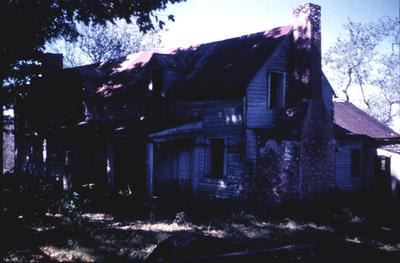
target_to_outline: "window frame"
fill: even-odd
[[[225,179],[227,176],[227,169],[228,157],[226,143],[227,139],[224,137],[207,137],[206,140],[206,153],[205,168],[205,172],[204,177],[208,179],[213,179],[218,180]],[[212,165],[212,161],[211,159],[213,155],[212,154],[212,149],[211,144],[213,139],[214,140],[217,139],[222,140],[223,144],[223,173],[220,177],[213,176],[212,171],[213,170]]]
[[[271,110],[276,109],[284,108],[285,107],[286,93],[286,72],[273,70],[268,72],[267,77],[267,108]],[[275,99],[277,99],[275,108],[271,106],[271,75],[273,74],[280,74],[281,76],[281,88],[278,88],[277,93]]]

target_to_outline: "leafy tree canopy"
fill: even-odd
[[[345,35],[338,38],[336,42],[324,55],[324,70],[332,83],[338,96],[350,101],[363,108],[369,113],[385,124],[393,124],[394,119],[400,117],[400,22],[399,18],[382,17],[376,21],[365,23],[354,22],[349,19],[348,23],[344,25]]]
[[[131,22],[132,15],[136,20],[136,22],[140,29],[145,32],[155,28],[153,17],[161,28],[165,23],[159,19],[154,12],[157,10],[162,10],[166,8],[167,4],[181,2],[185,0],[111,0],[107,1],[89,0],[6,0],[0,2],[0,38],[1,42],[0,46],[1,80],[8,76],[13,68],[18,67],[19,61],[28,61],[40,59],[45,41],[62,37],[72,40],[79,36],[75,22],[82,22],[87,25],[90,23],[99,24],[104,24],[108,21],[112,21],[119,18]],[[168,19],[173,21],[173,16],[169,16]]]
[[[94,24],[85,25],[79,22],[77,26],[79,35],[75,42],[69,42],[64,39],[60,39],[56,41],[49,42],[46,46],[46,51],[54,53],[62,53],[64,56],[64,67],[72,67],[104,61],[145,50],[151,50],[159,47],[161,42],[160,36],[156,30],[151,30],[146,33],[141,32],[138,26],[133,23],[129,24],[124,20],[116,20],[114,23],[108,22],[104,25]]]

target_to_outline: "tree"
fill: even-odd
[[[5,87],[5,80],[10,77],[15,79],[19,78],[23,82],[29,82],[30,76],[39,74],[43,51],[45,42],[62,37],[72,40],[76,39],[78,35],[76,22],[81,22],[87,25],[91,23],[96,24],[104,24],[115,19],[124,19],[130,23],[133,16],[140,29],[145,32],[155,28],[153,17],[161,28],[166,23],[156,17],[155,11],[165,9],[168,4],[181,2],[186,0],[112,0],[106,1],[82,0],[72,1],[50,0],[5,0],[0,2],[0,81],[1,85],[0,92],[0,104],[1,108],[8,102],[12,100],[12,96],[5,96],[16,93],[10,91],[17,87],[16,80],[9,81]],[[0,127],[3,131],[3,113],[0,113]],[[173,21],[173,16],[169,15],[168,19]],[[1,150],[1,160],[3,158]],[[3,145],[3,139],[0,144]]]
[[[350,20],[344,27],[347,36],[338,38],[335,44],[325,53],[324,58],[325,70],[333,83],[337,94],[341,97],[344,97],[346,101],[351,101],[360,106],[383,123],[390,125],[396,117],[400,117],[400,22],[399,18],[382,17],[378,21],[366,23],[357,23]]]
[[[54,41],[46,45],[46,50],[51,52],[64,53],[64,58],[65,66],[70,67],[94,63],[128,55],[129,54],[148,49],[153,49],[160,46],[161,41],[160,37],[155,30],[148,31],[146,34],[140,31],[138,26],[134,24],[128,24],[123,20],[119,20],[112,23],[108,21],[105,25],[93,24],[85,25],[81,23],[77,26],[79,34],[76,41],[72,42],[68,42],[64,40]]]

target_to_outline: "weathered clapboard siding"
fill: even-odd
[[[175,147],[169,142],[161,143],[156,146],[154,158],[154,176],[155,194],[157,195],[170,194],[178,190],[179,182],[179,176],[178,169],[180,153],[183,150],[179,147]]]
[[[268,101],[267,93],[268,71],[274,71],[289,72],[290,60],[288,56],[289,52],[288,51],[290,43],[289,39],[286,39],[264,64],[252,79],[247,88],[245,109],[246,107],[245,118],[246,122],[245,139],[245,158],[251,162],[250,164],[254,170],[257,154],[257,138],[255,132],[250,128],[272,128],[279,124],[279,119],[282,117],[283,109],[269,110],[267,105]],[[286,88],[288,90],[289,77],[287,73],[286,78]]]
[[[167,110],[167,116],[172,119],[177,119],[199,117],[203,118],[203,128],[205,132],[213,132],[217,133],[220,132],[224,133],[229,130],[241,130],[243,123],[243,103],[241,99],[236,99],[234,100],[203,101],[179,102],[170,103]]]
[[[234,100],[205,101],[173,102],[168,105],[167,113],[167,117],[173,119],[181,119],[199,117],[202,119],[202,128],[201,135],[195,137],[194,144],[192,142],[190,169],[190,185],[192,191],[204,195],[211,195],[223,198],[237,198],[244,187],[243,184],[245,166],[241,156],[242,135],[243,131],[243,103],[242,99],[236,99]],[[224,138],[226,150],[226,173],[224,178],[218,179],[208,178],[206,177],[209,154],[209,138]],[[185,150],[185,147],[175,146],[173,150],[164,153],[171,156],[174,151],[173,158],[175,160],[163,163],[159,162],[155,165],[179,167],[179,160]],[[167,185],[167,180],[175,180],[166,174],[171,171],[174,173],[174,168],[161,168],[156,168],[155,177],[160,173],[158,181],[164,181]]]
[[[162,93],[166,94],[170,88],[174,86],[181,77],[183,73],[178,71],[166,70],[163,73]]]
[[[226,173],[223,178],[210,178],[206,176],[207,160],[209,157],[209,150],[207,142],[207,137],[204,136],[199,140],[200,144],[197,148],[199,159],[198,158],[199,169],[197,175],[199,176],[198,179],[197,191],[202,195],[215,196],[221,198],[239,198],[245,189],[245,178],[246,174],[245,163],[241,155],[240,145],[241,141],[239,136],[220,136],[225,139],[226,157]]]
[[[365,189],[367,181],[366,169],[362,169],[367,166],[367,158],[363,144],[361,142],[353,141],[337,141],[336,162],[336,185],[340,190],[351,191]],[[360,161],[361,167],[360,171],[361,173],[359,177],[352,177],[351,170],[351,149],[360,149]]]
[[[281,44],[264,64],[258,71],[248,85],[246,96],[247,106],[246,104],[247,109],[246,113],[247,127],[252,128],[272,128],[279,124],[279,120],[283,111],[280,109],[272,110],[268,109],[267,103],[268,101],[267,94],[268,72],[273,71],[285,72],[289,73],[290,62],[289,55],[289,46],[290,42],[287,38]],[[289,81],[289,77],[287,73],[286,80],[286,95]]]
[[[250,161],[254,162],[256,161],[257,151],[257,137],[254,131],[255,130],[247,129],[246,128],[245,134],[246,142],[245,151],[246,159]]]
[[[208,137],[204,136],[197,136],[193,144],[185,144],[189,147],[184,146],[180,147],[174,147],[172,143],[170,146],[160,146],[160,150],[157,152],[154,172],[156,188],[156,194],[173,194],[180,190],[187,188],[189,183],[190,190],[194,193],[225,198],[238,198],[244,190],[245,167],[240,154],[240,137],[225,137],[226,155],[226,173],[224,177],[219,179],[209,178],[206,176],[207,170],[207,160],[209,156]],[[185,155],[191,160],[183,166],[191,169],[185,170],[179,174],[179,162],[183,159],[189,160],[188,158],[181,158]],[[180,182],[183,178],[185,182]]]
[[[194,158],[194,139],[187,139],[183,140],[176,140],[172,142],[165,142],[157,144],[155,152],[154,167],[154,176],[155,193],[160,195],[167,194],[172,194],[175,192],[180,190],[188,192],[193,190]]]

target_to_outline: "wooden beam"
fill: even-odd
[[[148,142],[146,146],[146,180],[147,196],[148,198],[152,198],[153,194],[153,152],[154,148],[153,146],[153,142]]]

